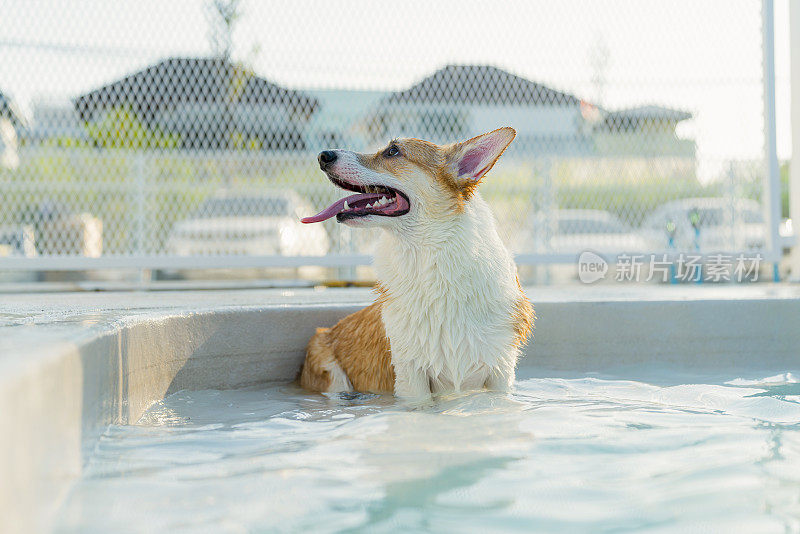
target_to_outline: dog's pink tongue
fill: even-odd
[[[301,223],[312,223],[321,222],[330,218],[342,211],[344,207],[344,203],[347,199],[347,197],[336,202],[327,208],[326,208],[314,216],[306,217],[301,219]]]
[[[336,215],[340,212],[344,210],[344,205],[346,201],[349,205],[349,206],[355,208],[358,201],[365,201],[370,202],[386,195],[379,193],[358,193],[341,199],[322,211],[315,215],[310,217],[302,218],[301,223],[312,223],[324,221]]]

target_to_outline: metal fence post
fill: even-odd
[[[149,219],[152,215],[147,203],[148,165],[145,154],[140,149],[134,153],[134,163],[133,167],[134,173],[135,202],[134,247],[135,254],[140,257],[147,255],[153,251],[148,249],[148,240],[150,223]],[[139,284],[145,284],[150,281],[152,271],[146,267],[139,269]]]
[[[133,173],[134,205],[134,230],[133,235],[134,243],[133,250],[135,255],[140,256],[145,253],[145,200],[145,167],[144,158],[139,150],[134,155]]]
[[[547,157],[543,169],[543,182],[544,190],[542,195],[544,204],[543,208],[543,212],[547,218],[545,221],[543,245],[542,252],[547,254],[552,252],[552,241],[553,237],[557,232],[557,210],[559,208],[555,181],[558,174],[557,163],[553,158]],[[552,275],[552,266],[548,264],[540,267],[537,271],[537,283],[550,284]]]
[[[791,79],[790,83],[791,99],[792,157],[790,167],[790,216],[793,223],[795,239],[792,250],[791,261],[791,281],[800,282],[800,240],[798,236],[800,232],[800,3],[791,1],[789,6]]]
[[[762,7],[764,109],[765,155],[766,165],[764,199],[765,220],[767,225],[767,249],[773,257],[773,281],[779,281],[779,272],[778,267],[782,251],[780,241],[779,228],[781,216],[780,188],[780,175],[777,156],[775,90],[774,33],[774,0],[762,0]]]

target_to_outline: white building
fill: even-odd
[[[43,142],[49,140],[78,140],[83,141],[87,140],[86,130],[80,122],[74,107],[70,102],[42,101],[34,103],[29,138],[35,142]]]
[[[676,123],[691,118],[691,114],[658,106],[648,106],[617,111],[604,110],[573,95],[559,91],[495,67],[484,65],[448,65],[405,90],[393,93],[381,100],[363,122],[371,139],[385,141],[394,136],[415,136],[439,142],[448,142],[466,138],[506,125],[512,126],[518,131],[513,150],[535,155],[542,154],[571,158],[612,157],[616,158],[664,156],[695,159],[695,146],[693,140],[679,140],[675,134]]]

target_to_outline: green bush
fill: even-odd
[[[96,146],[103,148],[126,149],[161,148],[175,148],[180,146],[180,140],[177,135],[165,133],[156,128],[147,127],[138,118],[128,105],[120,105],[112,108],[106,112],[100,120],[92,122],[86,125],[87,133]]]

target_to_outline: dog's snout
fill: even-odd
[[[321,169],[324,170],[334,163],[337,159],[337,155],[335,151],[327,150],[322,152],[318,155],[318,159]]]

